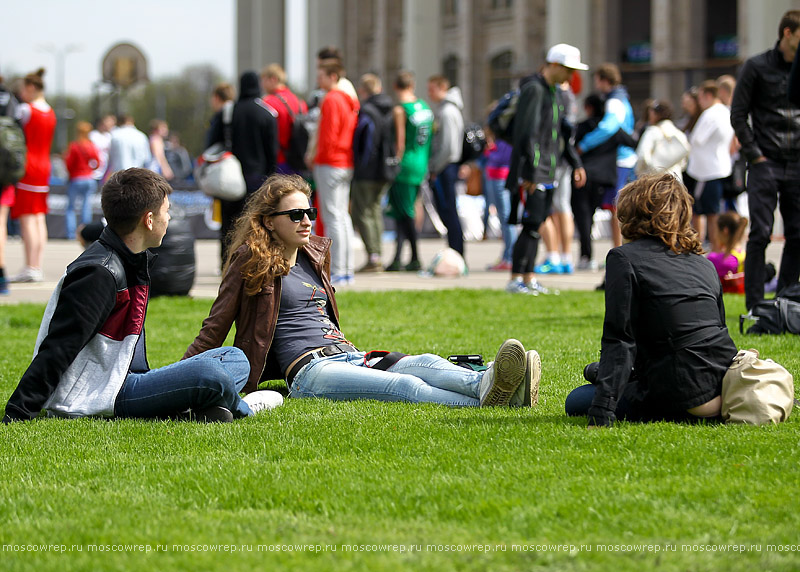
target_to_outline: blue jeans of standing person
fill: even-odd
[[[498,218],[500,222],[502,236],[504,247],[503,246],[502,261],[511,263],[512,259],[513,248],[517,237],[517,231],[515,226],[508,224],[510,212],[510,192],[505,189],[505,179],[497,179],[487,178],[487,184],[485,187],[485,192],[487,205],[494,204],[496,208]]]
[[[229,409],[236,418],[254,415],[249,407],[238,395],[248,379],[250,370],[249,361],[240,349],[233,347],[223,347],[207,351],[182,361],[143,373],[129,373],[116,399],[114,412],[116,417],[144,418],[165,417],[190,409],[199,411],[216,405]]]
[[[750,163],[747,181],[747,191],[750,219],[750,228],[745,257],[745,300],[747,309],[751,309],[756,303],[764,298],[765,268],[765,251],[770,242],[774,219],[774,209],[779,205],[781,215],[783,219],[785,240],[778,277],[777,291],[797,282],[800,275],[800,162],[781,163],[769,160],[759,163]]]
[[[76,239],[76,204],[78,197],[82,201],[80,221],[84,225],[92,222],[92,215],[91,196],[96,192],[97,186],[97,181],[90,176],[85,178],[74,178],[70,180],[67,190],[68,199],[68,203],[65,214],[66,230],[67,239]]]
[[[458,366],[439,356],[428,354],[408,356],[401,359],[386,371],[377,370],[367,366],[364,352],[350,352],[313,360],[298,371],[292,382],[290,395],[294,398],[326,398],[334,400],[346,400],[369,399],[381,401],[402,401],[416,403],[428,402],[454,406],[479,406],[480,380],[484,374]]]
[[[436,177],[434,189],[435,206],[440,217],[448,232],[448,246],[463,256],[464,250],[463,232],[457,210],[456,191],[456,183],[458,176],[459,164],[451,163]]]

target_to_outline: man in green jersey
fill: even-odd
[[[397,232],[397,245],[394,260],[386,269],[390,271],[415,271],[421,268],[417,250],[417,233],[414,220],[415,204],[421,183],[427,175],[434,116],[432,111],[424,101],[417,98],[415,94],[415,81],[413,73],[408,71],[401,71],[396,78],[394,85],[399,104],[394,107],[393,113],[397,143],[397,154],[401,167],[398,175],[389,190],[389,209],[388,214],[396,220]],[[404,266],[401,262],[401,252],[406,239],[411,245],[411,258],[409,263]]]

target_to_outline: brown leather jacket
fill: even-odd
[[[197,337],[187,350],[183,359],[223,345],[232,325],[236,323],[236,332],[233,345],[244,352],[250,363],[250,375],[243,391],[248,393],[256,390],[260,381],[266,379],[278,379],[283,377],[275,355],[269,352],[275,331],[280,304],[281,280],[278,276],[270,283],[266,283],[255,297],[244,294],[244,281],[241,275],[241,267],[248,258],[249,246],[243,245],[234,253],[229,267],[222,279],[217,297]],[[303,249],[321,280],[329,299],[329,316],[339,327],[339,316],[333,288],[330,281],[330,239],[312,235],[309,243]]]

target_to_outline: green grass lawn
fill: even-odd
[[[480,352],[489,360],[505,337],[515,337],[542,355],[543,375],[539,406],[534,409],[449,409],[443,406],[368,402],[336,403],[323,400],[291,400],[274,412],[226,425],[136,421],[44,420],[0,427],[0,567],[5,570],[495,570],[797,570],[800,566],[800,520],[798,516],[800,411],[777,427],[618,423],[612,430],[587,430],[585,418],[567,418],[562,411],[565,397],[581,380],[582,365],[598,358],[603,312],[602,294],[570,291],[558,297],[517,297],[498,291],[445,290],[436,292],[341,293],[339,298],[343,330],[359,348],[447,354]],[[155,367],[177,360],[197,333],[211,300],[158,299],[151,301],[147,325],[149,361]],[[5,402],[28,364],[44,305],[0,306],[0,404]],[[742,297],[726,297],[729,324],[738,347],[755,347],[796,374],[800,371],[799,338],[739,336],[737,315],[744,310]],[[40,551],[40,545],[63,545],[68,552]]]

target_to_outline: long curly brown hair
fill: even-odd
[[[284,246],[280,241],[265,225],[265,218],[278,211],[278,206],[283,197],[298,192],[310,198],[312,190],[302,177],[294,175],[271,175],[248,200],[242,215],[238,218],[230,235],[229,253],[223,274],[227,271],[235,252],[245,243],[249,246],[249,258],[242,266],[241,271],[245,286],[245,293],[250,296],[258,293],[266,281],[279,276],[286,276],[290,270],[289,262],[284,256]]]
[[[617,216],[619,220],[621,233],[628,240],[650,237],[658,238],[672,251],[679,254],[686,253],[702,254],[703,250],[697,233],[691,226],[692,209],[693,199],[682,183],[669,173],[661,173],[642,177],[624,187],[620,191],[617,203]]]

